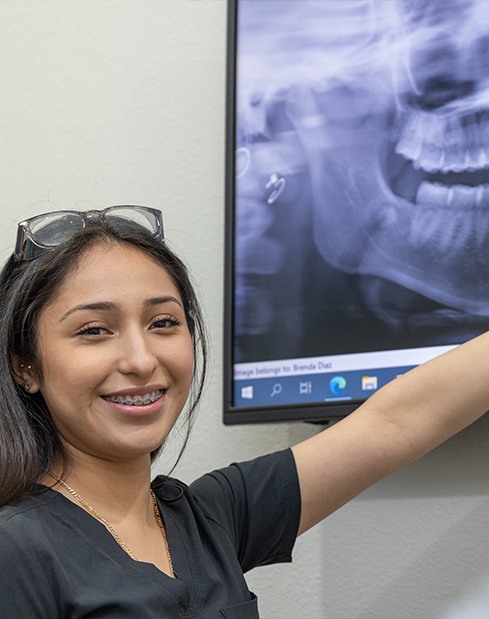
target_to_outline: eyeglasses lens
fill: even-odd
[[[109,225],[113,226],[115,228],[127,226],[128,221],[133,222],[145,228],[154,234],[156,234],[158,230],[158,225],[155,216],[150,211],[141,209],[140,211],[137,207],[122,207],[115,207],[112,209],[108,209],[105,213],[105,218]]]
[[[75,213],[62,213],[55,215],[51,213],[46,217],[42,216],[30,221],[30,227],[31,233],[36,240],[44,246],[55,247],[68,239],[77,231],[84,227],[83,217]]]

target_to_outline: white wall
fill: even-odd
[[[225,428],[221,422],[221,384],[225,65],[226,0],[0,0],[0,82],[0,258],[4,258],[13,247],[16,220],[51,208],[96,207],[120,203],[143,203],[163,209],[167,236],[189,264],[202,294],[213,339],[212,378],[189,449],[177,472],[186,482],[205,470],[288,445],[317,431],[313,426],[291,424]],[[483,420],[415,465],[376,486],[299,540],[293,565],[260,568],[249,575],[250,587],[258,593],[263,619],[401,619],[447,617],[461,619],[489,618],[486,595],[489,581],[488,491],[489,467],[489,420]],[[466,597],[475,603],[482,594],[483,615],[455,606]]]

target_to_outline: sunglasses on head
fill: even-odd
[[[64,243],[75,233],[93,223],[102,221],[115,229],[120,229],[125,222],[137,224],[150,232],[159,241],[164,242],[162,214],[159,210],[143,206],[133,205],[115,205],[100,210],[78,211],[72,210],[54,211],[35,216],[19,223],[18,228],[14,256],[17,261],[32,260]]]

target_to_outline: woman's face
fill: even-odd
[[[39,358],[42,372],[34,382],[31,392],[38,389],[42,394],[64,443],[73,455],[80,453],[115,461],[147,455],[163,443],[178,417],[187,399],[193,373],[193,348],[180,293],[165,269],[141,251],[127,244],[98,244],[82,255],[74,271],[67,277],[55,299],[40,314],[38,325]]]

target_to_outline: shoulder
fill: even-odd
[[[9,550],[14,548],[18,551],[22,547],[27,552],[32,552],[46,538],[42,534],[45,529],[43,522],[48,518],[56,494],[46,489],[46,491],[40,488],[26,495],[17,501],[0,508],[0,556],[5,557]]]
[[[29,494],[18,501],[0,508],[0,572],[9,575],[29,574],[33,579],[38,570],[43,571],[48,568],[46,560],[49,535],[45,533],[47,529],[43,513],[46,503],[46,496]]]
[[[235,463],[204,475],[188,486],[175,479],[159,477],[153,482],[153,489],[161,502],[166,504],[166,515],[179,521],[182,530],[190,532],[212,546],[226,549],[227,556],[235,555],[240,565],[240,569],[246,571],[254,567],[281,561],[290,561],[291,551],[297,534],[301,508],[300,489],[292,451],[288,449],[248,461]]]
[[[248,499],[254,496],[258,498],[264,493],[268,494],[276,492],[282,495],[289,490],[293,493],[298,487],[298,481],[294,458],[290,449],[286,449],[242,462],[236,462],[224,468],[212,471],[198,479],[190,485],[190,489],[194,494],[206,496],[210,493],[229,494],[235,501],[241,493],[245,493]]]
[[[52,497],[44,493],[40,495],[27,495],[17,502],[0,508],[0,572],[2,576],[2,593],[0,597],[0,617],[20,617],[27,619],[38,617],[54,617],[61,616],[58,611],[55,590],[55,572],[50,547],[52,539],[49,532],[50,526],[46,511],[52,503]]]
[[[214,471],[203,476],[190,485],[190,490],[207,518],[226,530],[234,543],[240,563],[244,571],[260,565],[286,561],[290,561],[291,553],[297,534],[301,510],[300,488],[294,459],[290,448],[243,462],[234,463],[225,468]]]
[[[32,491],[26,494],[16,501],[0,507],[0,523],[6,522],[14,520],[18,517],[28,517],[37,511],[45,508],[51,506],[56,499],[57,493],[45,486],[37,485]]]
[[[213,503],[226,497],[234,502],[242,495],[254,494],[259,495],[264,489],[268,493],[275,488],[282,493],[284,488],[289,489],[292,494],[298,490],[298,481],[294,458],[291,449],[287,449],[246,461],[233,463],[226,467],[214,470],[201,476],[189,485],[175,478],[160,476],[156,477],[152,484],[153,490],[157,493],[158,497],[166,502],[172,502],[182,497],[202,503]]]
[[[224,468],[217,469],[202,476],[188,486],[177,480],[170,478],[156,478],[153,487],[159,498],[166,502],[175,502],[177,498],[182,497],[187,509],[217,523],[229,530],[237,531],[256,514],[271,513],[286,513],[286,519],[295,522],[300,512],[300,490],[294,458],[290,448],[247,461],[234,463]]]

